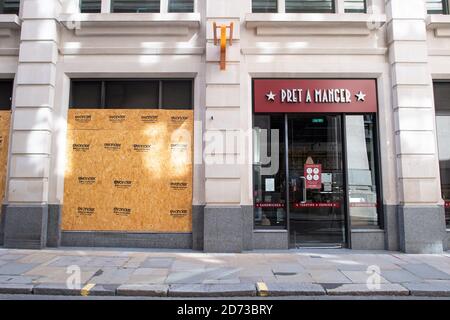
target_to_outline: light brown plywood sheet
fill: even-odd
[[[69,110],[69,126],[63,214],[63,230],[82,231],[172,232],[192,232],[192,161],[193,139],[193,110]]]

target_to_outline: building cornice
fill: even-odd
[[[17,29],[19,29],[21,25],[21,22],[18,16],[13,14],[0,14],[0,38],[4,37],[8,37],[11,36],[11,31]]]
[[[74,31],[76,35],[83,36],[112,35],[138,35],[172,36],[187,35],[190,28],[200,28],[201,16],[199,13],[91,13],[78,13],[76,14],[61,14],[58,20],[68,29]]]
[[[426,22],[428,31],[429,30],[433,30],[436,37],[450,37],[450,16],[448,15],[428,15]]]
[[[327,14],[305,13],[252,13],[246,15],[245,22],[247,28],[256,28],[256,35],[284,35],[288,36],[305,35],[368,35],[373,30],[378,29],[386,23],[386,16],[383,14]]]

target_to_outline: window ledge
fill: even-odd
[[[308,35],[368,35],[372,30],[376,30],[384,25],[386,21],[386,16],[382,14],[342,14],[298,13],[252,13],[246,15],[246,28],[256,28],[256,35],[285,35],[289,36]]]
[[[139,36],[144,35],[167,36],[172,36],[187,35],[189,28],[200,28],[201,17],[199,13],[108,13],[99,13],[87,14],[80,13],[78,14],[66,14],[60,15],[59,20],[67,29],[74,30],[76,34],[81,36],[108,35],[134,35]]]
[[[383,229],[377,228],[355,228],[350,231],[353,233],[384,233],[385,231]]]
[[[433,30],[436,37],[450,37],[450,15],[445,15],[438,14],[434,15],[429,15],[427,18],[427,29],[432,30]]]
[[[21,22],[18,16],[14,14],[0,14],[0,38],[3,37],[9,37],[11,34],[11,30],[20,28]]]
[[[287,233],[287,230],[285,229],[254,229],[253,232],[256,233]]]

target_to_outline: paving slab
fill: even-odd
[[[420,278],[428,280],[450,280],[450,274],[449,274],[431,266],[423,263],[424,264],[407,264],[403,265],[403,268],[408,271],[412,273]]]
[[[298,263],[277,263],[273,264],[271,269],[272,271],[275,275],[296,275],[296,274],[304,272],[306,270]]]
[[[133,276],[166,276],[169,274],[169,270],[168,269],[156,268],[136,268],[134,272],[133,271]]]
[[[75,274],[73,270],[66,268],[49,267],[45,266],[39,266],[31,270],[23,275],[33,277],[39,277],[35,282],[42,283],[60,283],[65,284],[69,277]],[[85,283],[98,272],[98,268],[90,268],[84,267],[80,269],[81,284]]]
[[[303,273],[302,273],[294,275],[277,275],[275,276],[276,282],[298,282],[309,283],[313,283],[314,281],[310,274],[305,272]]]
[[[89,281],[91,282],[105,285],[106,284],[121,284],[125,283],[130,279],[132,275],[137,269],[119,268],[115,268],[108,267],[99,269],[93,277]]]
[[[25,284],[0,284],[0,294],[30,294],[32,293],[33,285]]]
[[[206,279],[201,283],[204,284],[238,284],[242,283],[240,279],[238,278],[233,278],[229,279]],[[252,283],[254,283],[253,281]]]
[[[336,270],[335,271],[331,270],[313,270],[309,272],[314,282],[321,283],[352,283],[352,281],[348,278],[341,272]]]
[[[16,261],[16,262],[23,263],[31,263],[42,264],[47,263],[47,264],[52,262],[58,258],[56,254],[40,253],[36,253],[24,257]]]
[[[81,289],[69,288],[64,284],[54,283],[50,284],[46,283],[36,285],[33,289],[33,294],[38,295],[53,295],[74,296],[80,296],[81,294]]]
[[[7,260],[11,261],[18,260],[25,257],[27,255],[23,254],[18,254],[6,253],[2,255],[1,256],[1,260]]]
[[[372,274],[373,273],[368,274],[367,272],[363,271],[348,271],[342,270],[344,271],[341,271],[346,277],[350,279],[352,283],[359,283],[366,284],[367,280]],[[388,279],[387,281],[383,276],[379,276],[381,277],[379,278],[381,283],[389,283]]]
[[[405,296],[409,295],[409,290],[406,288],[398,284],[381,284],[380,289],[370,289],[364,284],[343,284],[339,286],[334,288],[327,288],[326,291],[328,295],[337,296],[339,295],[346,296]]]
[[[170,268],[176,259],[169,257],[158,257],[156,258],[149,258],[143,261],[140,266],[144,268]]]
[[[236,268],[232,268],[220,267],[218,268],[208,268],[203,272],[202,273],[205,277],[206,280],[227,280],[234,279],[238,278],[240,270],[240,269]]]
[[[117,288],[117,295],[124,296],[135,296],[156,297],[166,297],[169,289],[169,285],[135,285],[125,284],[127,285],[122,285]]]
[[[82,292],[82,295],[93,296],[115,296],[117,288],[117,286],[115,285],[102,285],[96,284],[92,289],[91,288],[87,294]]]
[[[123,266],[123,267],[128,268],[140,268],[142,264],[146,259],[146,257],[142,256],[138,256],[140,257],[131,257]]]
[[[167,277],[166,282],[168,284],[189,284],[202,283],[205,279],[206,281],[207,275],[203,270],[197,271],[199,270],[193,271],[174,271],[170,273]]]
[[[109,287],[102,285],[95,285],[88,290],[75,288],[70,288],[63,284],[50,284],[45,283],[37,285],[33,288],[33,293],[36,295],[52,295],[75,296],[82,296],[80,295],[89,296],[114,296],[115,294],[116,287]]]
[[[251,297],[256,296],[256,288],[255,284],[247,284],[243,283],[241,284],[202,284],[172,285],[169,287],[168,296],[173,297]]]
[[[385,279],[392,283],[401,283],[416,282],[420,282],[422,278],[420,278],[406,270],[388,270],[384,271],[384,269],[381,273],[381,274]]]
[[[89,265],[89,264],[92,259],[92,257],[84,256],[61,256],[56,259],[48,264],[48,266],[53,267],[62,267],[77,266],[81,267]]]
[[[13,263],[8,263],[4,265],[0,266],[0,275],[20,275],[29,271],[35,268],[39,264],[28,264],[12,262]]]
[[[286,283],[273,282],[269,283],[264,283],[267,288],[267,295],[270,296],[319,296],[327,294],[325,290],[321,285],[317,284],[309,283]],[[264,296],[264,293],[261,292],[261,286],[257,286],[258,290],[258,295]]]
[[[203,262],[199,262],[199,263],[187,261],[175,260],[171,266],[170,267],[171,270],[178,271],[184,271],[206,269],[206,264]]]
[[[127,280],[126,284],[131,284],[136,285],[140,284],[141,285],[151,285],[162,284],[166,283],[167,277],[168,276],[160,275],[131,275],[129,279]]]
[[[110,267],[108,268],[115,267],[121,267],[127,263],[130,259],[131,258],[111,257],[94,257],[96,258],[92,258],[89,262],[89,266],[92,267]]]
[[[369,265],[364,264],[354,262],[356,263],[341,264],[341,263],[337,266],[337,270],[342,271],[367,271]]]
[[[32,276],[14,275],[1,275],[0,278],[0,284],[32,284],[40,277],[36,276]]]
[[[447,282],[435,281],[426,281],[428,282],[412,283],[407,283],[401,284],[405,287],[411,292],[411,295],[416,296],[440,297],[450,297],[450,282],[446,281]]]

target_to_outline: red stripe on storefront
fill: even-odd
[[[378,204],[376,203],[368,203],[360,202],[362,203],[356,202],[352,203],[350,203],[349,206],[352,207],[361,207],[370,208],[374,208],[378,207]]]
[[[284,208],[285,205],[282,203],[256,203],[255,206],[257,208]]]
[[[342,205],[338,202],[334,202],[332,203],[294,203],[294,208],[340,208],[341,206]]]

